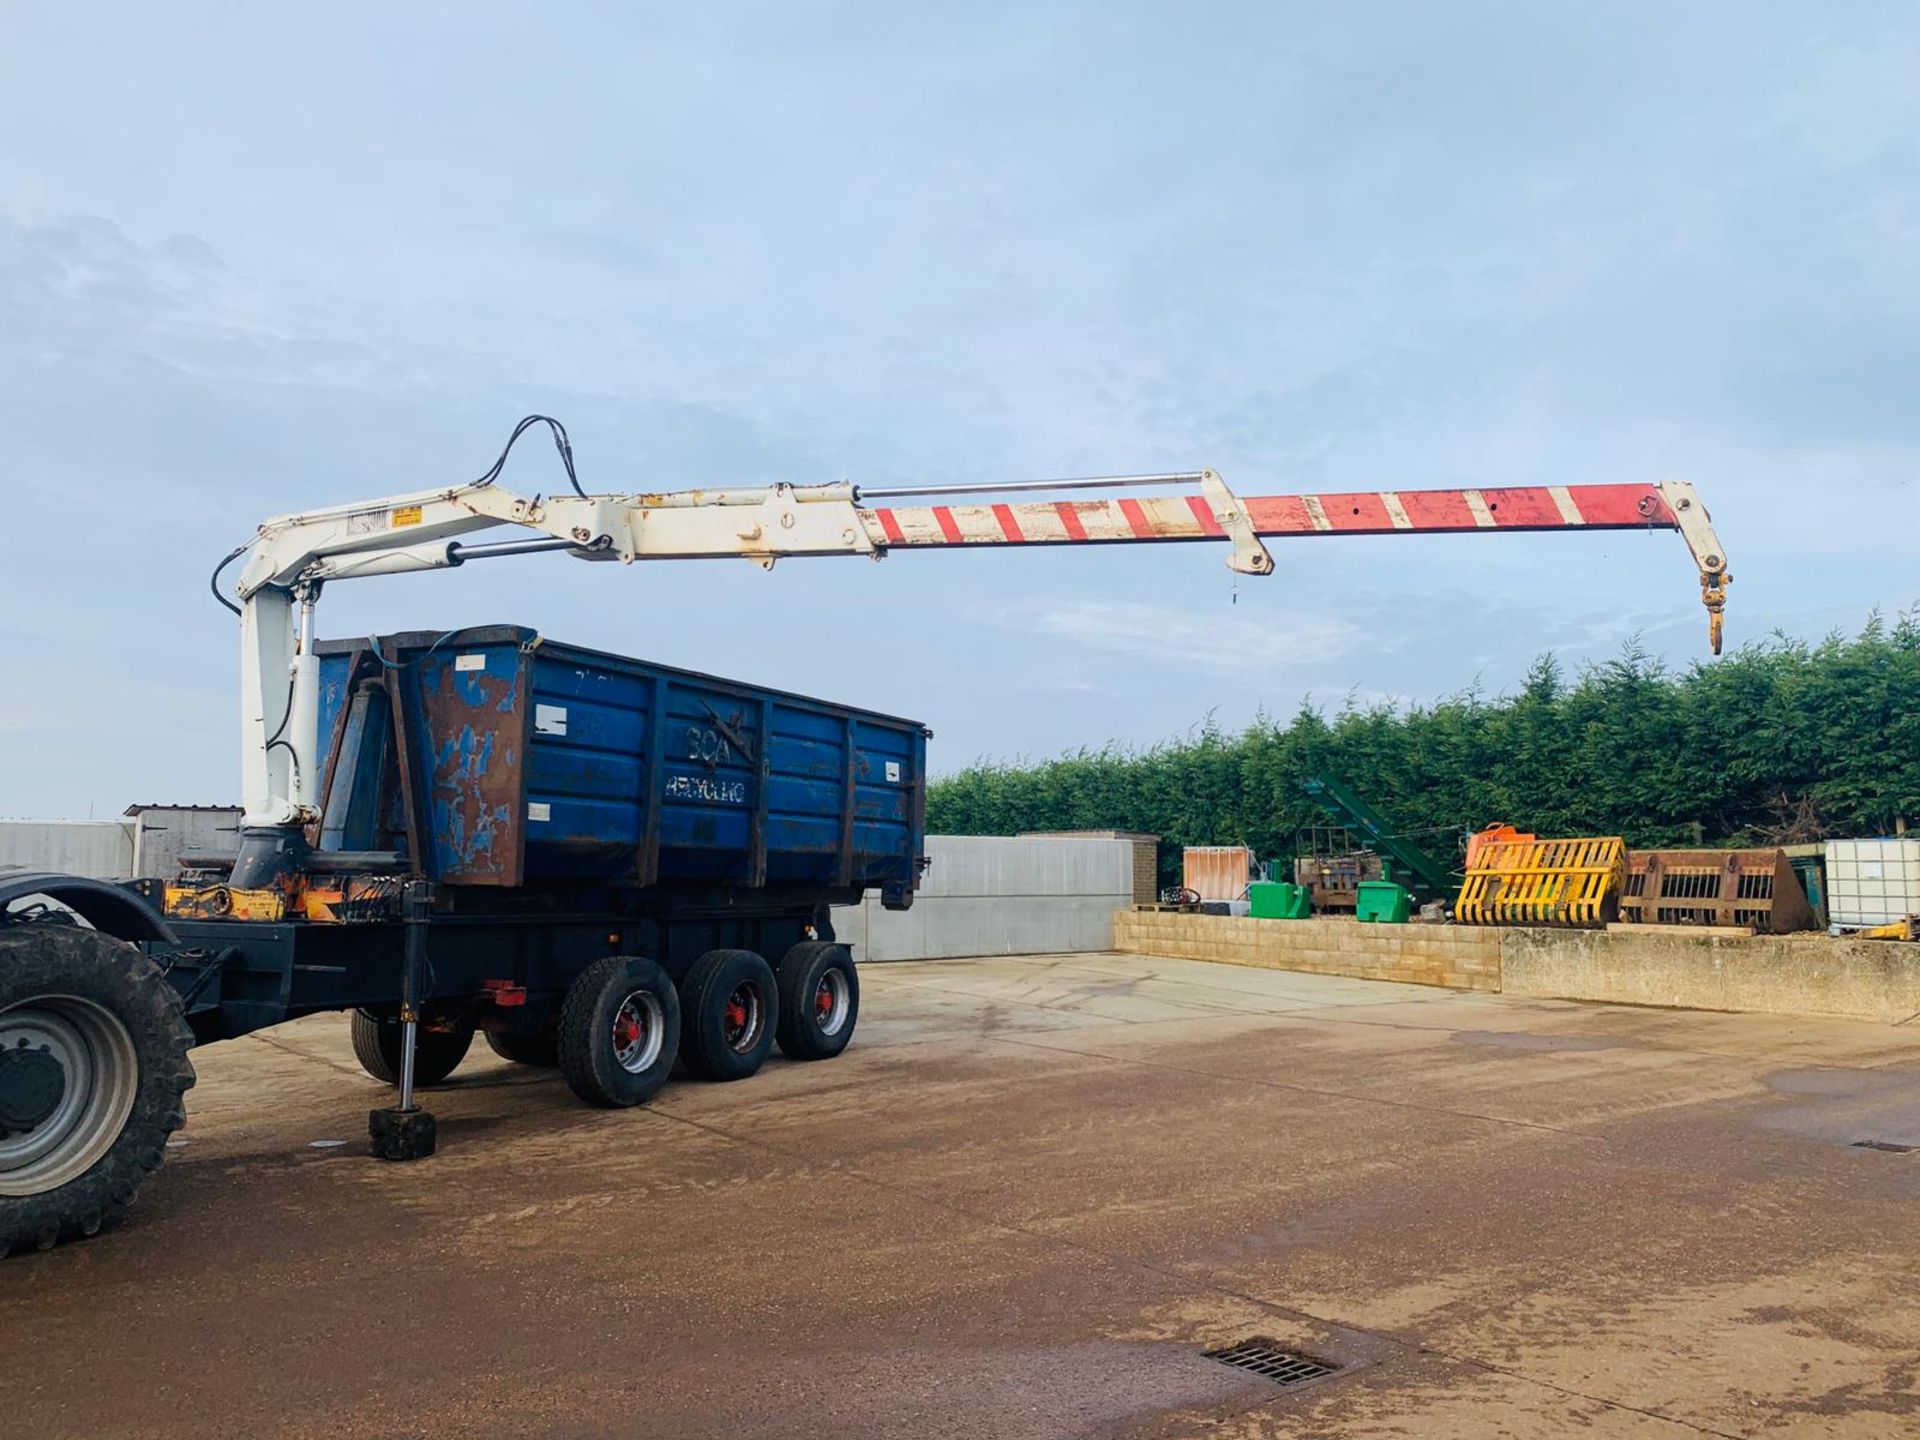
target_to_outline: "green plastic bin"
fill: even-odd
[[[1402,924],[1409,922],[1411,910],[1411,896],[1405,887],[1389,881],[1361,881],[1357,890],[1356,918],[1362,922]]]
[[[1311,912],[1311,894],[1305,886],[1286,882],[1256,881],[1249,885],[1249,915],[1255,918],[1298,919],[1308,918]]]

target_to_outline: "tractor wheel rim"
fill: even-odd
[[[750,1053],[758,1044],[765,1030],[764,1009],[760,986],[752,981],[746,981],[735,987],[728,997],[722,1012],[722,1036],[729,1048],[739,1054]]]
[[[31,1074],[32,1083],[9,1095],[11,1102],[32,1091],[27,1109],[16,1103],[6,1106],[10,1120],[0,1120],[0,1196],[26,1196],[48,1192],[83,1175],[109,1151],[122,1132],[134,1106],[138,1085],[138,1059],[130,1033],[116,1016],[93,1001],[70,996],[40,996],[24,1000],[0,1012],[0,1052],[19,1057],[2,1063],[19,1077]]]
[[[846,975],[840,968],[834,967],[826,971],[820,978],[814,997],[814,1013],[816,1024],[821,1034],[831,1037],[836,1035],[845,1027],[851,1008],[851,992]]]
[[[628,1073],[643,1073],[658,1061],[664,1041],[665,1019],[660,999],[650,991],[638,990],[628,994],[616,1009],[611,1028],[615,1059]]]

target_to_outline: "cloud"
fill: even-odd
[[[1208,613],[1173,606],[1124,601],[1052,600],[1000,612],[999,623],[1007,628],[1039,633],[1105,653],[1143,657],[1249,676],[1336,658],[1347,651],[1359,637],[1359,628],[1346,619],[1290,612],[1282,633],[1267,618],[1248,613]]]
[[[1920,423],[1909,392],[1919,362],[1920,18],[1908,4],[1861,0],[1838,27],[1820,6],[1547,7],[1492,0],[1365,9],[1225,3],[1198,12],[1078,3],[928,7],[606,9],[574,25],[350,1],[311,13],[240,9],[200,27],[134,8],[102,28],[77,7],[44,7],[0,48],[0,131],[35,137],[0,160],[0,381],[11,423],[0,429],[0,642],[10,658],[59,641],[63,714],[121,715],[135,693],[182,714],[232,715],[232,626],[204,594],[205,567],[264,515],[471,477],[516,417],[540,408],[569,422],[586,483],[609,490],[823,479],[952,481],[1216,466],[1241,493],[1693,479],[1715,513],[1735,572],[1729,637],[1841,623],[1908,604]],[[1704,652],[1695,578],[1673,535],[1306,541],[1275,548],[1283,573],[1229,590],[1217,556],[1186,547],[900,557],[883,566],[643,567],[619,574],[536,560],[329,590],[325,633],[513,619],[589,644],[922,716],[964,756],[1156,739],[1215,709],[1225,725],[1314,693],[1418,696],[1508,686],[1548,647],[1574,668],[1636,633],[1683,663]],[[133,715],[107,759],[102,734],[0,749],[0,809],[83,810],[157,788],[224,799],[233,789],[228,719],[194,745]],[[510,481],[550,487],[552,457],[527,450]]]

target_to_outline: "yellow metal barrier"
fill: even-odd
[[[1616,919],[1626,873],[1626,846],[1620,837],[1495,842],[1481,845],[1468,870],[1455,909],[1455,920],[1465,924],[1598,928]]]

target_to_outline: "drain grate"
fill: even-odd
[[[1901,1154],[1911,1153],[1920,1150],[1920,1146],[1877,1140],[1863,1140],[1853,1142],[1853,1147],[1888,1153]]]
[[[1257,1374],[1283,1387],[1296,1386],[1337,1372],[1342,1367],[1281,1348],[1269,1339],[1253,1338],[1222,1349],[1205,1352],[1206,1357],[1222,1364]]]

